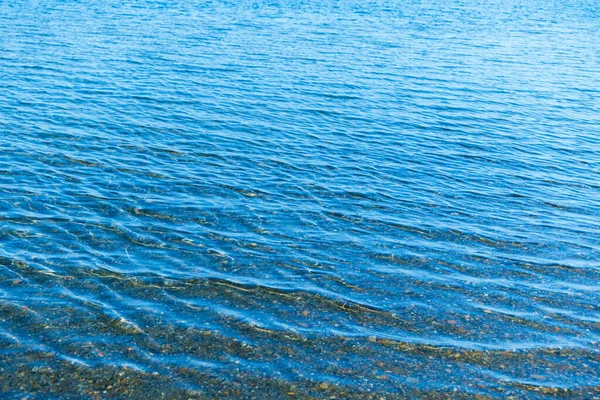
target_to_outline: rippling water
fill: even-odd
[[[5,396],[154,398],[239,397],[252,398],[487,397],[600,396],[600,9],[597,1],[470,0],[355,1],[351,0],[163,1],[0,1],[0,386]]]

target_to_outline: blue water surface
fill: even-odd
[[[72,0],[0,1],[0,388],[7,397],[64,398],[192,398],[203,397],[275,398],[538,397],[562,395],[588,399],[600,394],[600,4],[594,0],[268,0],[246,1]]]

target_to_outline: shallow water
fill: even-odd
[[[0,385],[5,396],[167,398],[225,397],[268,398],[467,397],[600,396],[600,12],[596,1],[473,0],[275,1],[242,2],[44,0],[28,2],[0,2]]]

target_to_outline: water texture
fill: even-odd
[[[251,398],[537,398],[558,396],[592,398],[600,393],[600,3],[586,0],[455,0],[359,1],[348,0],[166,1],[78,0],[0,1],[0,388],[4,398],[197,398],[228,397]]]

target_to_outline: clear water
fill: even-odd
[[[561,395],[590,398],[600,391],[600,3],[586,0],[262,1],[42,1],[0,2],[0,388],[5,396],[170,398],[223,397],[267,398],[470,397],[539,397]]]

